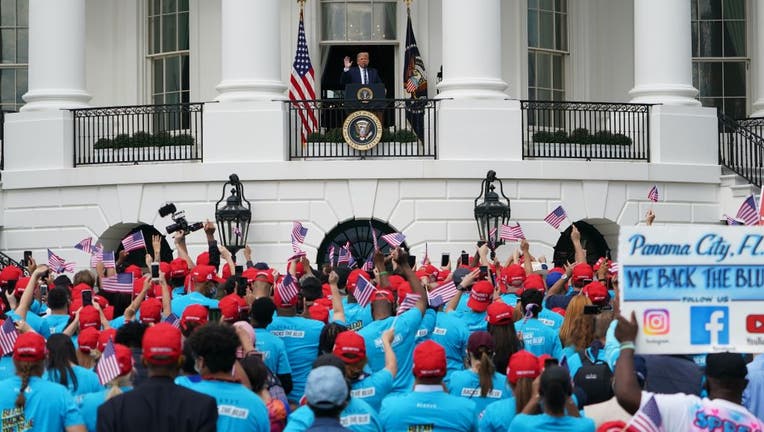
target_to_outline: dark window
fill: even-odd
[[[317,264],[320,266],[330,262],[329,251],[333,245],[335,251],[330,263],[336,264],[338,255],[341,248],[348,242],[350,242],[351,248],[351,253],[359,268],[366,261],[372,258],[374,250],[370,222],[379,237],[383,235],[396,232],[396,230],[385,222],[374,219],[353,219],[339,224],[328,233],[320,245],[317,252]],[[390,246],[382,240],[378,239],[378,243],[381,251],[387,255],[390,251]],[[407,245],[403,243],[402,247],[407,250]]]

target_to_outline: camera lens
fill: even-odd
[[[172,234],[180,229],[182,229],[181,228],[180,224],[176,223],[175,223],[168,225],[166,228],[166,230],[168,234]]]
[[[172,203],[168,203],[158,209],[160,217],[164,217],[168,215],[172,214],[176,212],[176,206]]]

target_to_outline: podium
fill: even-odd
[[[364,110],[374,113],[384,125],[384,111],[387,107],[386,95],[386,91],[385,87],[382,83],[366,84],[351,83],[346,85],[344,95],[345,115],[346,117],[355,111]]]

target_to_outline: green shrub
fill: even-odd
[[[177,146],[189,146],[194,144],[194,139],[191,135],[187,134],[182,134],[175,136],[173,139],[173,144]]]
[[[108,138],[99,138],[94,145],[94,149],[96,150],[109,149],[113,148],[114,145],[112,140]]]
[[[570,132],[569,138],[569,142],[578,143],[587,143],[589,139],[590,135],[588,129],[584,128],[578,128]]]
[[[395,136],[395,141],[402,143],[415,142],[418,140],[418,136],[413,131],[405,129],[401,129],[396,131]]]

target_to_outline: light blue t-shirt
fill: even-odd
[[[516,414],[516,399],[512,396],[489,404],[479,416],[479,428],[480,432],[506,432]]]
[[[486,312],[476,312],[468,308],[468,311],[457,311],[453,312],[457,317],[463,321],[468,328],[470,332],[482,331],[486,331],[487,327]]]
[[[504,294],[500,295],[502,301],[506,304],[511,306],[515,308],[519,299],[517,295],[513,293],[508,293]]]
[[[564,320],[563,316],[546,308],[542,308],[539,313],[538,320],[542,323],[552,328],[556,331],[560,329]]]
[[[445,349],[447,362],[447,372],[451,373],[458,370],[463,370],[465,366],[464,360],[470,332],[466,324],[453,313],[437,312],[436,323],[432,333],[431,340],[438,343]]]
[[[255,329],[256,343],[255,347],[257,351],[263,353],[263,360],[266,366],[276,375],[282,375],[291,374],[292,370],[289,361],[283,340],[275,336],[265,329],[259,328]]]
[[[340,415],[340,424],[354,432],[383,432],[383,428],[376,412],[370,405],[363,401],[351,397],[350,401]],[[315,416],[312,410],[307,406],[302,406],[289,415],[286,427],[283,432],[303,432],[309,428],[315,420]]]
[[[270,423],[267,408],[259,396],[239,383],[211,380],[203,380],[197,383],[186,381],[175,382],[179,385],[184,386],[200,393],[215,397],[217,404],[218,410],[217,431],[239,431],[270,432]]]
[[[522,333],[525,349],[536,356],[548,354],[559,360],[562,358],[562,346],[557,332],[534,318],[515,322],[515,328],[518,333]]]
[[[74,383],[70,376],[68,377],[67,384],[67,388],[75,399],[75,402],[79,403],[85,394],[97,392],[102,390],[105,388],[101,385],[96,373],[89,369],[87,369],[78,365],[73,365],[72,368],[74,374],[77,380],[77,389],[74,388]],[[59,373],[55,370],[47,370],[43,376],[49,381],[55,383],[59,383]]]
[[[357,331],[359,330],[373,321],[370,304],[365,307],[360,306],[358,303],[347,303],[347,297],[343,297],[342,302],[346,321],[342,324],[349,328],[348,329]],[[336,322],[334,319],[334,312],[330,308],[329,322]]]
[[[416,334],[416,344],[423,342],[430,339],[435,326],[437,315],[435,310],[431,309],[427,309],[423,317],[419,328]]]
[[[209,298],[198,292],[193,292],[186,295],[173,298],[171,302],[171,310],[176,316],[181,317],[186,307],[192,304],[199,304],[203,306],[206,306],[211,309],[218,309],[218,300]]]
[[[0,380],[4,380],[15,376],[15,366],[12,359],[12,356],[10,354],[0,357]]]
[[[97,410],[105,401],[106,396],[110,390],[106,389],[98,392],[85,395],[82,399],[80,406],[80,410],[86,426],[89,432],[95,432],[97,423]],[[133,387],[120,387],[123,393],[131,390]]]
[[[440,386],[423,386],[419,385],[411,392],[391,395],[383,400],[380,412],[380,418],[385,432],[432,431],[441,431],[464,432],[477,431],[474,402],[444,392]]]
[[[308,374],[312,368],[312,363],[317,358],[320,334],[324,326],[323,322],[298,316],[290,317],[276,316],[267,328],[273,335],[280,338],[284,343],[292,372],[293,390],[288,396],[290,401],[298,401],[303,395]]]
[[[566,359],[567,365],[571,377],[572,379],[583,364],[583,360],[574,346],[572,347],[567,347],[563,350],[563,354]],[[606,362],[606,353],[604,349],[597,350],[597,355],[595,359],[592,348],[587,348],[586,353],[593,362],[600,361]]]
[[[595,432],[595,423],[592,419],[585,417],[572,417],[568,416],[558,417],[554,417],[544,413],[536,415],[520,414],[516,415],[511,424],[508,432],[525,432],[529,431],[540,432]]]
[[[31,377],[26,392],[26,402],[23,410],[15,407],[15,402],[21,387],[21,378],[16,376],[0,382],[0,410],[3,429],[36,432],[63,431],[67,427],[85,424],[72,396],[66,388],[59,384],[52,383],[39,377]]]
[[[393,392],[410,391],[414,381],[412,372],[413,364],[413,351],[415,343],[415,337],[421,323],[423,315],[418,308],[413,308],[396,317],[392,316],[381,320],[374,321],[357,332],[364,338],[369,368],[374,372],[384,369],[384,352],[381,339],[381,334],[395,323],[394,336],[392,347],[397,359],[398,371],[393,383]]]
[[[50,334],[62,333],[66,327],[69,321],[70,317],[69,315],[48,315],[44,317],[48,324]]]
[[[383,369],[377,372],[367,375],[362,379],[351,384],[351,397],[361,399],[368,403],[375,411],[379,411],[383,399],[391,392],[393,384],[393,376],[389,370]]]
[[[512,392],[507,388],[506,377],[494,371],[492,379],[492,389],[485,397],[481,397],[480,379],[477,373],[471,370],[464,370],[451,373],[444,382],[450,394],[468,399],[476,404],[474,413],[477,417],[490,403],[509,397]]]
[[[46,319],[42,318],[29,310],[26,315],[26,320],[29,325],[33,330],[41,335],[47,339],[50,337],[50,326]],[[5,313],[7,316],[12,318],[14,322],[18,321],[22,318],[14,311],[9,311]]]

